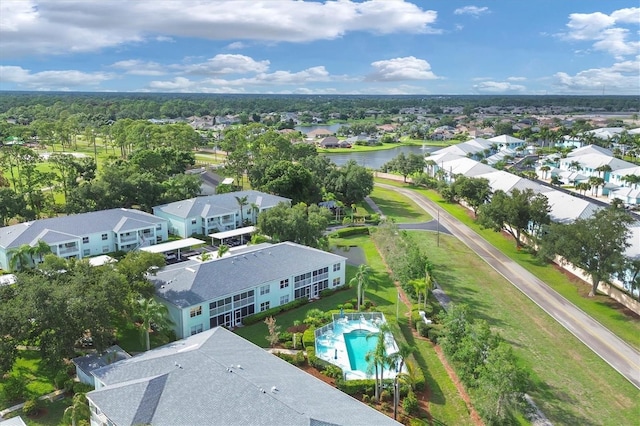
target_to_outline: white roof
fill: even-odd
[[[222,181],[222,184],[226,185],[230,185],[233,184],[234,180],[234,178],[230,177],[226,178]]]
[[[250,226],[246,227],[240,228],[233,230],[218,232],[213,234],[209,234],[209,237],[222,240],[223,239],[247,234],[255,232],[256,228],[255,226]]]
[[[185,248],[191,247],[197,245],[206,244],[206,242],[199,239],[193,238],[188,238],[184,239],[163,243],[141,248],[140,250],[152,253],[162,253]]]

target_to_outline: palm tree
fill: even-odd
[[[603,179],[606,177],[606,173],[609,172],[613,171],[612,170],[611,166],[607,164],[604,164],[594,169],[600,173],[598,174],[603,173],[599,176],[602,177]]]
[[[9,250],[9,269],[13,271],[18,271],[22,270],[32,263],[33,249],[29,244],[24,244],[19,247],[15,249]]]
[[[427,284],[425,279],[419,278],[421,279],[415,279],[410,281],[409,284],[413,286],[414,290],[415,290],[418,301],[417,304],[419,309],[422,299],[422,295],[426,293],[427,289]],[[425,298],[426,300],[426,295]]]
[[[366,289],[369,284],[369,275],[371,270],[369,266],[365,264],[360,264],[354,277],[350,280],[349,285],[353,286],[357,284],[357,310],[360,311],[361,306],[364,302],[364,297]]]
[[[248,196],[246,195],[241,197],[239,196],[235,196],[235,198],[239,206],[240,210],[240,227],[242,227],[244,223],[243,211],[243,207],[248,205]]]
[[[71,421],[71,426],[76,426],[79,420],[89,419],[90,415],[90,409],[86,399],[86,393],[76,393],[72,399],[72,404],[64,410],[64,417],[69,416]]]
[[[582,165],[577,161],[571,161],[568,168],[569,168],[569,170],[579,171],[583,169]]]
[[[45,255],[48,254],[52,253],[52,251],[51,247],[47,243],[42,240],[38,240],[36,244],[32,249],[32,254],[35,255],[39,256],[39,262],[42,262]]]
[[[629,174],[622,177],[621,180],[622,180],[631,185],[632,184],[634,185],[634,189],[638,187],[637,186],[640,182],[640,175]]]
[[[365,355],[365,359],[375,371],[376,378],[375,393],[375,397],[376,401],[380,401],[380,397],[383,383],[385,366],[389,366],[394,362],[391,357],[387,356],[385,342],[387,333],[391,331],[390,326],[386,323],[382,323],[379,328],[378,332],[368,334],[366,338],[368,339],[375,336],[377,339],[375,348]]]
[[[257,216],[260,210],[260,206],[259,205],[255,203],[252,203],[250,204],[252,216],[252,221],[253,225],[256,225],[257,223]]]
[[[399,402],[398,382],[406,359],[415,351],[415,348],[411,346],[404,342],[401,342],[399,348],[398,352],[390,355],[391,364],[397,367],[396,374],[394,381],[394,420],[397,416],[397,410]]]
[[[218,247],[217,256],[219,258],[220,258],[224,256],[227,252],[229,252],[230,247],[224,244],[222,244]]]
[[[153,323],[153,325],[158,329],[169,329],[173,323],[168,316],[168,310],[166,306],[152,298],[138,298],[133,304],[134,312],[135,316],[141,319],[140,327],[145,336],[146,350],[150,350],[150,339],[149,334]]]
[[[540,169],[543,173],[543,179],[547,180],[547,172],[551,170],[550,166],[546,165],[543,165]]]

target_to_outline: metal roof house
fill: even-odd
[[[39,241],[43,241],[49,245],[53,254],[63,258],[81,258],[95,256],[117,251],[127,251],[168,240],[168,220],[138,210],[119,208],[38,220],[0,228],[0,268],[9,270],[11,251],[25,244],[35,246]]]
[[[400,425],[392,419],[220,326],[213,329],[104,367],[95,371],[96,389],[86,395],[91,409],[91,426],[149,424],[156,426],[175,425],[259,425],[306,426],[353,425]]]
[[[263,244],[248,247],[224,257],[203,263],[191,261],[165,268],[150,278],[156,288],[156,294],[161,302],[167,306],[175,328],[176,335],[180,338],[192,335],[217,326],[234,327],[241,324],[244,317],[303,298],[317,298],[322,290],[342,286],[345,282],[345,257],[290,242]]]
[[[260,212],[276,206],[282,202],[290,204],[290,199],[253,190],[248,190],[188,199],[153,207],[153,214],[169,221],[169,232],[185,238],[195,234],[208,235],[216,232],[236,229],[243,226],[245,221],[255,223]],[[237,198],[247,197],[247,203],[242,209],[242,215]]]

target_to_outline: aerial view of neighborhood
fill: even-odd
[[[460,426],[638,425],[640,417],[640,42],[640,7],[628,1],[448,2],[407,0],[123,1],[0,1],[0,426],[401,425]]]

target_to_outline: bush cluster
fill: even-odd
[[[248,316],[243,319],[243,325],[249,325],[264,321],[267,317],[272,316],[297,307],[302,306],[308,303],[308,299],[304,298],[301,298],[280,306],[273,308]]]
[[[338,388],[343,392],[349,395],[353,395],[361,393],[364,394],[371,394],[375,383],[374,379],[365,379],[361,380],[341,380],[336,383]]]
[[[331,236],[338,238],[343,238],[356,235],[369,235],[369,227],[365,226],[357,226],[353,227],[343,228],[335,231]]]

